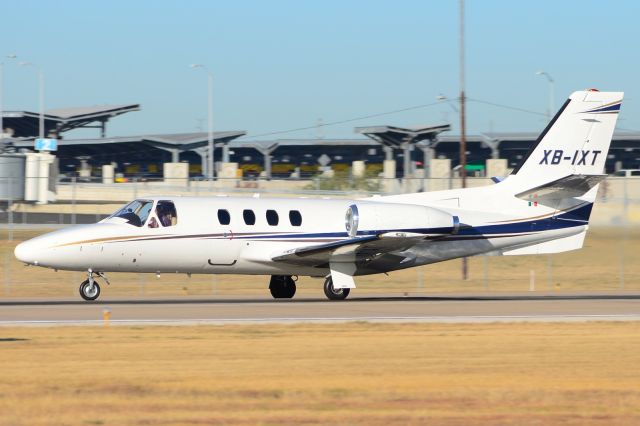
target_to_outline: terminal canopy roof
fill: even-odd
[[[63,157],[89,156],[97,158],[124,154],[131,155],[152,156],[152,150],[157,149],[168,151],[183,152],[205,147],[208,143],[208,132],[196,132],[194,133],[164,134],[86,139],[63,139],[58,142],[58,156]],[[213,136],[216,146],[229,143],[233,139],[244,135],[245,131],[224,131],[214,132]],[[14,148],[33,148],[33,141],[21,140],[12,140]]]
[[[382,126],[356,127],[355,130],[358,133],[363,134],[376,141],[386,146],[393,148],[399,148],[407,144],[415,144],[424,140],[435,140],[440,133],[451,129],[450,124],[440,124],[442,125],[408,127],[404,128],[400,127],[386,125]]]
[[[104,105],[96,106],[52,109],[45,111],[44,118],[45,136],[54,133],[59,137],[65,132],[71,130],[82,127],[87,128],[95,127],[104,129],[105,124],[111,118],[128,112],[140,110],[140,104],[127,104],[123,105]],[[17,138],[35,138],[39,133],[39,113],[27,111],[3,111],[3,125],[4,129],[9,129],[13,132],[12,137]]]

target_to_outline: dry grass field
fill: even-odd
[[[640,228],[596,228],[589,231],[583,250],[553,255],[526,256],[473,257],[469,259],[469,280],[461,280],[461,260],[455,260],[383,275],[357,277],[359,294],[382,293],[408,294],[444,292],[510,291],[529,291],[530,273],[534,271],[537,291],[579,291],[640,290]],[[116,273],[108,275],[113,285],[103,288],[103,296],[246,295],[265,294],[268,286],[268,277],[194,275],[190,278],[185,275],[164,274],[158,279],[152,274],[131,274]],[[7,241],[4,229],[0,244],[0,297],[76,297],[78,285],[84,278],[84,274],[24,266],[13,258],[13,249],[18,242],[45,231],[14,231],[14,241]],[[299,294],[322,296],[321,280],[301,277],[298,288]]]
[[[0,425],[297,425],[301,424],[394,425],[440,424],[445,425],[640,425],[640,322],[616,323],[418,324],[263,325],[253,326],[147,327],[46,327],[0,328]]]

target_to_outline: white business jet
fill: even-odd
[[[292,298],[296,292],[295,276],[325,277],[324,292],[330,300],[344,300],[355,286],[354,276],[388,272],[478,254],[518,255],[564,252],[582,247],[599,184],[604,178],[603,172],[623,93],[588,90],[573,93],[544,130],[521,163],[508,177],[490,186],[349,200],[198,197],[152,197],[136,199],[109,217],[95,224],[71,227],[43,235],[19,244],[14,254],[23,263],[55,269],[86,271],[89,277],[80,285],[80,295],[86,300],[95,300],[100,294],[98,279],[106,280],[106,272],[182,273],[271,275],[269,287],[273,298]]]

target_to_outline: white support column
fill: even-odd
[[[55,194],[49,192],[50,166],[54,161],[56,157],[48,153],[26,153],[25,176],[25,201],[34,201],[40,204],[47,204],[51,198],[52,200]]]
[[[177,185],[184,186],[188,185],[189,181],[189,163],[163,163],[163,177],[165,182],[172,185]]]
[[[224,143],[222,147],[222,162],[224,163],[228,163],[230,162],[229,149],[228,143]]]
[[[357,178],[364,178],[366,174],[366,169],[365,162],[363,161],[353,161],[352,164],[352,177]]]
[[[435,149],[429,145],[424,146],[420,146],[420,148],[423,152],[423,192],[427,192],[430,191],[430,181],[429,177],[431,166],[431,162],[433,158]]]
[[[38,174],[38,195],[37,204],[47,204],[49,200],[48,194],[49,180],[49,175],[50,165],[53,161],[53,156],[49,154],[39,154],[39,160],[38,165],[39,169]]]
[[[440,190],[449,189],[449,181],[451,177],[451,159],[431,159],[429,171],[428,175],[430,179],[430,190]]]
[[[385,160],[392,160],[394,159],[393,152],[393,148],[392,148],[388,146],[383,146],[383,149],[385,153]]]
[[[113,184],[114,182],[114,172],[115,170],[113,165],[111,164],[107,164],[109,165],[103,165],[102,168],[102,183],[105,184]]]
[[[508,164],[506,159],[486,159],[486,177],[490,178],[493,177],[503,177],[507,175],[507,168]]]

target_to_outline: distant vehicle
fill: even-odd
[[[58,183],[71,183],[75,182],[80,183],[89,183],[93,181],[97,181],[98,179],[94,177],[95,178],[79,176],[75,174],[66,174],[64,175],[60,175],[58,178]]]
[[[128,181],[141,182],[163,181],[163,175],[160,173],[154,173],[148,172],[150,173],[138,173],[134,175],[130,176],[129,175]]]
[[[94,300],[101,294],[97,279],[105,280],[105,272],[240,274],[271,276],[269,288],[273,298],[291,298],[296,293],[296,276],[324,277],[324,293],[331,300],[343,300],[355,286],[355,276],[382,273],[480,254],[515,255],[555,253],[582,248],[599,184],[606,176],[603,171],[623,96],[622,92],[601,92],[590,90],[574,92],[544,130],[522,162],[509,176],[496,184],[480,187],[356,199],[324,199],[213,197],[140,197],[97,224],[71,227],[46,234],[18,244],[14,254],[23,263],[56,269],[87,271],[87,277],[80,286],[80,296],[86,300]]]
[[[618,177],[640,177],[640,169],[621,169],[611,174],[611,176]]]

